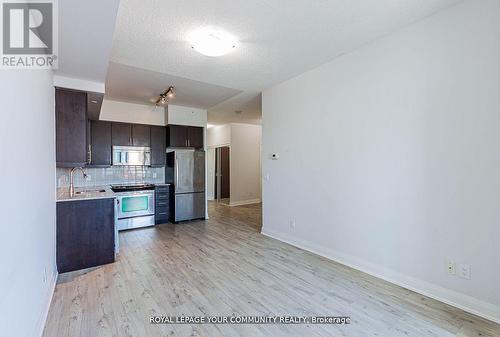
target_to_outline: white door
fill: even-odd
[[[210,200],[214,200],[215,196],[214,197],[215,177],[215,148],[209,148],[207,154],[207,199]]]

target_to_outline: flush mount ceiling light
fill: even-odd
[[[192,47],[194,49],[203,55],[215,57],[216,56],[221,56],[233,50],[237,46],[237,41],[234,37],[227,33],[221,30],[212,28],[202,28],[192,32],[188,37],[188,40]]]
[[[172,86],[170,86],[164,93],[159,96],[155,103],[157,107],[158,106],[161,105],[165,105],[169,100],[175,96],[174,87]]]

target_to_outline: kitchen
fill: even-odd
[[[56,167],[57,203],[56,222],[56,255],[58,271],[62,273],[93,267],[114,262],[119,253],[119,232],[158,225],[174,225],[180,222],[207,218],[207,209],[205,187],[205,127],[199,125],[206,125],[206,114],[193,108],[190,114],[201,117],[187,122],[178,117],[185,118],[187,108],[171,106],[170,111],[164,105],[167,95],[169,99],[174,97],[174,88],[170,87],[158,97],[159,102],[153,108],[154,113],[165,115],[165,120],[175,122],[167,125],[132,123],[128,121],[104,120],[106,109],[102,109],[104,98],[102,94],[69,88],[55,87]]]

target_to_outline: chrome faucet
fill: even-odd
[[[73,179],[74,172],[79,169],[80,171],[81,169],[84,178],[88,177],[87,176],[85,169],[81,167],[75,167],[70,170],[70,180],[69,191],[70,197],[73,197],[75,193]]]

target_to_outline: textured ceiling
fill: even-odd
[[[455,0],[272,0],[185,0],[181,1],[165,0],[121,0],[113,43],[112,61],[179,77],[238,90],[242,93],[209,109],[210,122],[220,115],[219,122],[230,117],[238,120],[253,119],[256,109],[260,109],[259,94],[262,90],[324,63],[337,56],[422,18],[459,1]],[[235,50],[225,56],[213,58],[202,55],[193,50],[186,41],[187,34],[202,26],[214,26],[225,30],[239,39],[239,44]],[[244,110],[235,118],[234,110]]]

